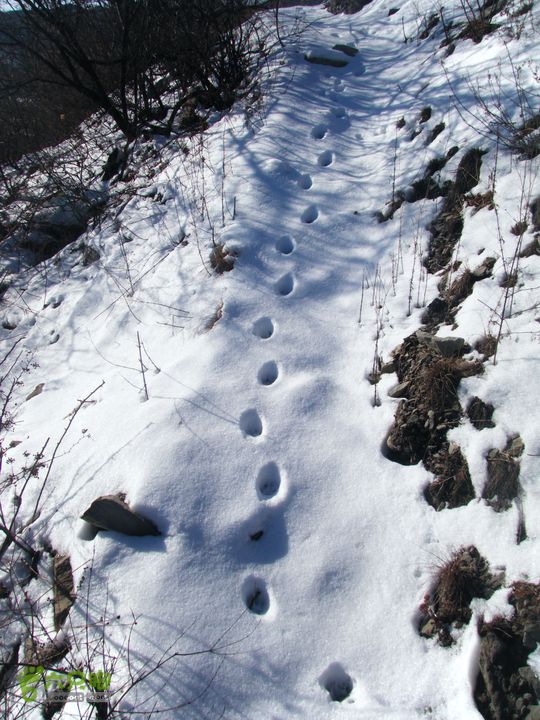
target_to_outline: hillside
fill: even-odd
[[[2,651],[5,668],[47,665],[50,671],[110,672],[112,717],[266,719],[333,718],[462,720],[540,718],[540,538],[540,358],[539,9],[508,6],[465,28],[469,5],[375,0],[355,14],[331,14],[323,6],[283,9],[280,14],[284,47],[275,50],[261,79],[259,105],[215,115],[205,131],[175,143],[156,136],[132,143],[127,173],[106,182],[97,178],[102,164],[121,136],[95,121],[84,126],[95,153],[85,161],[95,196],[111,198],[99,217],[78,238],[37,264],[15,242],[4,244],[0,335],[3,379],[2,527],[14,513],[24,542],[42,551],[30,571],[17,544],[2,556]],[[129,526],[127,506],[147,520],[144,537],[94,528],[81,517],[98,497],[123,494],[111,502]],[[53,555],[70,557],[76,600],[61,622],[55,617]],[[20,700],[20,687],[6,669],[5,717],[42,718],[40,702]],[[100,717],[99,705],[69,701],[55,717]]]

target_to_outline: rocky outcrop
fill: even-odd
[[[534,671],[527,663],[529,654],[535,650],[540,642],[540,584],[518,582],[513,585],[508,602],[513,606],[513,615],[509,618],[499,617],[488,623],[482,621],[479,628],[480,640],[480,652],[477,677],[474,696],[478,709],[486,720],[512,720],[516,718],[539,719],[540,682]]]

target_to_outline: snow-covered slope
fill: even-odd
[[[505,264],[511,262],[519,238],[509,231],[519,219],[530,223],[523,243],[533,238],[528,204],[540,193],[538,159],[520,160],[490,135],[474,88],[490,103],[499,80],[509,109],[518,66],[523,89],[534,83],[538,51],[531,23],[540,21],[535,8],[518,40],[496,31],[478,44],[463,39],[448,58],[442,28],[420,41],[425,6],[409,1],[389,17],[390,2],[376,0],[356,15],[332,15],[320,7],[283,11],[284,36],[299,14],[304,31],[279,53],[266,92],[264,109],[248,128],[239,112],[222,119],[192,144],[188,156],[170,146],[162,151],[162,166],[116,215],[84,240],[100,252],[100,260],[86,267],[72,262],[69,250],[17,282],[26,289],[3,299],[11,330],[1,330],[4,349],[18,338],[36,363],[17,392],[21,401],[7,439],[21,442],[9,452],[17,468],[49,438],[53,448],[79,401],[100,386],[76,416],[55,459],[34,533],[71,558],[80,595],[69,617],[80,643],[73,657],[89,664],[82,626],[105,619],[109,656],[93,662],[113,670],[112,689],[125,683],[128,663],[133,673],[171,651],[182,653],[134,688],[119,704],[125,711],[175,707],[184,700],[194,703],[165,712],[166,718],[417,718],[480,719],[473,698],[479,643],[475,617],[509,612],[506,599],[511,581],[539,579],[540,496],[538,486],[539,431],[537,290],[540,264],[537,254],[522,260],[512,308],[503,324],[496,364],[487,361],[484,374],[461,382],[461,405],[475,394],[495,406],[495,427],[477,431],[466,418],[449,435],[466,456],[477,498],[463,507],[437,511],[424,500],[423,489],[433,478],[422,465],[405,466],[388,461],[380,451],[399,401],[386,396],[396,375],[384,375],[376,387],[367,380],[376,356],[384,357],[420,325],[423,307],[437,296],[437,278],[421,265],[440,200],[405,201],[390,220],[379,222],[393,196],[422,177],[429,162],[459,148],[434,178],[451,181],[467,149],[485,149],[478,194],[494,185],[497,211],[468,208],[455,257],[472,270],[488,256],[496,259],[492,277],[477,283],[450,326],[438,334],[462,336],[471,346],[493,326],[497,335]],[[418,634],[418,608],[438,569],[460,545],[475,545],[493,568],[505,568],[506,584],[489,599],[473,601],[473,618],[448,649]],[[520,479],[528,539],[516,545],[517,505],[497,514],[480,498],[485,481],[485,454],[518,432],[525,443]],[[106,531],[90,540],[80,516],[97,496],[118,493],[161,528],[161,537],[134,538]],[[305,52],[326,56],[335,44],[353,45],[360,51],[342,67],[306,62]],[[208,262],[212,238],[236,254],[234,269],[219,276]],[[342,702],[332,702],[328,689],[351,682],[353,692]],[[38,479],[26,492],[25,506],[30,514],[40,486]],[[429,133],[442,122],[445,128],[428,144]],[[139,352],[144,363],[148,398],[144,394]],[[41,382],[42,393],[23,400]],[[75,703],[65,709],[77,717]]]

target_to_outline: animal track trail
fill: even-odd
[[[301,221],[307,224],[311,224],[316,221],[319,215],[318,209],[316,205],[309,205],[303,212],[301,216]]]
[[[276,361],[268,361],[263,364],[259,370],[257,376],[259,384],[266,386],[269,386],[275,383],[278,378],[279,374],[279,370]]]

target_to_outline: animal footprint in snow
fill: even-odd
[[[287,296],[293,292],[294,286],[294,275],[291,273],[287,273],[280,278],[275,284],[275,289],[276,293],[282,296]]]
[[[268,361],[262,365],[258,372],[258,381],[260,384],[268,386],[273,384],[277,380],[279,373],[278,367],[275,361]]]
[[[276,243],[276,250],[282,254],[287,255],[291,254],[295,248],[295,244],[290,236],[285,235],[285,236],[280,237]]]
[[[333,153],[328,150],[320,154],[317,160],[318,164],[323,167],[326,167],[332,164],[333,160]]]
[[[304,174],[299,177],[298,182],[298,186],[303,189],[307,189],[306,190],[311,188],[313,183],[311,176],[308,174]]]
[[[239,422],[240,427],[245,437],[257,437],[261,435],[263,431],[262,421],[258,413],[255,409],[248,409],[241,414]]]
[[[242,589],[242,594],[244,602],[248,610],[257,615],[265,615],[268,611],[270,607],[270,598],[266,587],[266,583],[260,578],[254,576],[250,576],[244,581]]]
[[[62,294],[57,296],[53,296],[49,298],[47,302],[45,302],[44,307],[44,308],[51,307],[54,309],[58,308],[61,304],[62,303],[64,298]]]
[[[318,208],[314,205],[310,205],[302,212],[301,219],[303,223],[310,224],[316,221],[318,217]]]
[[[260,469],[257,477],[256,486],[258,496],[260,500],[267,500],[275,496],[279,491],[281,484],[281,476],[279,468],[275,462],[269,462]]]
[[[320,124],[315,126],[314,126],[311,131],[311,136],[315,139],[320,140],[324,138],[327,132],[327,129],[325,125]]]
[[[337,107],[330,109],[330,113],[333,117],[341,119],[347,117],[347,113],[345,108],[341,106],[337,106]]]
[[[267,339],[271,337],[274,332],[274,326],[272,320],[268,317],[261,317],[254,323],[252,331],[254,335],[262,339]]]
[[[319,679],[321,686],[325,688],[329,694],[332,701],[341,702],[351,695],[353,688],[353,682],[351,678],[340,664],[336,662],[331,664],[324,672]]]

